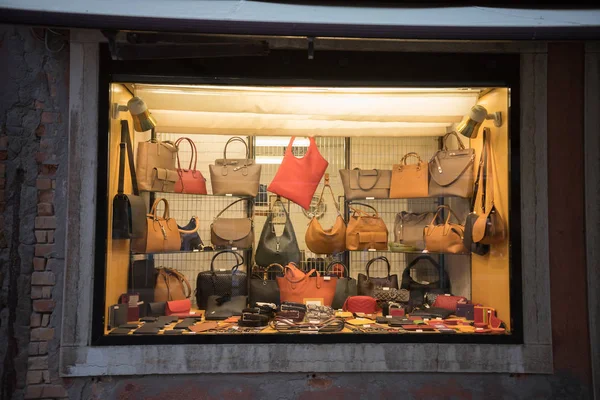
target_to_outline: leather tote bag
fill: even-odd
[[[224,320],[232,316],[241,316],[244,309],[247,308],[247,296],[215,296],[217,295],[208,297],[205,313],[205,320]]]
[[[146,214],[147,212],[146,203],[143,198],[139,196],[136,173],[133,160],[133,153],[128,122],[127,120],[121,120],[121,134],[118,191],[113,200],[113,212],[112,235],[112,239],[138,239],[146,237]],[[125,153],[127,156],[132,185],[133,194],[124,194],[124,188]]]
[[[357,281],[349,276],[348,269],[343,263],[335,261],[329,264],[325,271],[326,276],[336,276],[337,280],[335,292],[331,307],[334,309],[342,309],[348,297],[357,295]],[[331,271],[335,265],[337,271],[341,266],[342,272],[340,277],[334,272]]]
[[[268,191],[279,195],[292,201],[305,209],[308,209],[318,185],[324,174],[328,166],[328,162],[323,158],[318,149],[314,137],[309,138],[310,143],[306,154],[301,158],[297,158],[292,152],[292,147],[295,137],[291,137],[281,164],[275,176],[268,187]]]
[[[191,295],[191,288],[188,280],[183,274],[174,269],[164,267],[158,269],[154,292],[154,302],[164,302],[178,300],[183,300],[189,298]]]
[[[473,195],[475,150],[471,148],[466,148],[455,131],[447,134],[443,138],[443,149],[437,152],[429,162],[429,172],[430,176],[429,189],[429,197],[453,196],[469,198]],[[450,150],[447,147],[447,140],[450,135],[454,135],[457,139],[459,148]]]
[[[389,198],[391,182],[391,171],[374,169],[370,170],[363,170],[355,168],[351,170],[343,169],[339,170],[344,190],[344,194],[347,201],[352,200],[370,198],[380,199],[381,198]]]
[[[443,205],[438,207],[435,217],[431,221],[424,229],[424,235],[426,250],[430,252],[436,252],[458,254],[467,253],[467,250],[464,246],[463,240],[464,232],[464,226],[457,223],[450,223],[450,217],[453,216],[459,220],[448,205]],[[436,224],[436,218],[443,209],[448,209],[448,216],[443,224]]]
[[[416,152],[409,152],[401,160],[400,164],[393,165],[391,177],[390,194],[389,198],[420,198],[428,196],[429,174],[427,165]],[[416,164],[407,164],[408,157],[414,157],[418,160]]]
[[[401,289],[409,290],[410,294],[409,309],[415,306],[423,305],[425,293],[451,293],[451,286],[449,277],[446,271],[431,257],[426,255],[422,255],[415,258],[405,269],[402,274]],[[439,279],[435,281],[425,283],[414,280],[411,275],[411,269],[417,270],[427,266],[432,266],[439,272]]]
[[[310,303],[319,303],[317,304],[331,307],[335,294],[337,283],[337,277],[330,277],[326,281],[317,270],[313,269],[307,273],[301,275],[297,273],[297,269],[287,268],[284,277],[276,277],[280,292],[280,297],[282,302],[293,302],[305,304]]]
[[[173,192],[175,184],[179,178],[176,168],[177,148],[174,143],[167,141],[147,141],[138,143],[136,162],[138,182],[139,190],[147,191]]]
[[[421,250],[425,249],[425,244],[423,234],[424,229],[435,217],[435,223],[442,223],[441,218],[434,212],[414,213],[403,211],[396,214],[394,225],[394,242],[401,243],[405,245],[412,246],[417,250]]]
[[[301,258],[301,254],[292,224],[284,204],[280,200],[276,200],[272,206],[280,205],[285,217],[285,223],[283,233],[277,237],[273,220],[273,206],[271,209],[262,230],[257,246],[255,257],[255,263],[260,266],[267,266],[274,263],[281,264],[286,264],[290,262],[299,263]]]
[[[207,195],[206,180],[200,171],[197,170],[197,151],[195,143],[190,138],[182,137],[177,140],[175,144],[178,149],[177,156],[177,171],[179,178],[175,184],[174,191],[178,193],[199,194]],[[190,144],[191,150],[191,156],[188,168],[184,169],[181,168],[180,157],[180,144],[183,140]]]
[[[350,215],[346,231],[346,246],[347,250],[366,250],[370,249],[383,250],[387,250],[388,246],[388,231],[384,222],[380,217],[376,209],[368,205],[361,203],[352,203],[355,205],[360,205],[371,209],[375,212],[371,214],[353,207],[350,207],[352,214]]]
[[[244,264],[244,258],[236,252],[229,250],[217,252],[211,259],[210,270],[201,272],[197,275],[196,288],[196,301],[198,308],[205,309],[207,303],[208,297],[213,295],[222,296],[228,294],[234,296],[247,295],[247,274],[243,271],[239,270]],[[229,269],[215,269],[215,260],[225,254],[233,254],[235,257],[235,264]]]
[[[363,296],[369,296],[373,297],[374,293],[376,287],[384,287],[398,289],[398,276],[395,274],[391,275],[391,266],[388,259],[385,257],[382,256],[369,260],[366,266],[366,274],[358,273],[357,290],[357,294]],[[385,262],[387,267],[387,276],[383,277],[372,277],[369,272],[371,265],[379,261]]]
[[[317,209],[322,202],[325,189],[328,188],[337,212],[337,217],[332,227],[328,229],[323,229],[316,216],[312,217],[305,234],[305,243],[309,250],[317,254],[331,254],[343,252],[346,248],[346,224],[343,218],[338,204],[329,183],[329,174],[325,173],[325,182],[316,207]]]
[[[253,246],[254,242],[254,238],[253,219],[249,217],[237,218],[221,218],[221,215],[232,206],[237,203],[247,199],[240,199],[233,202],[221,211],[215,218],[211,226],[211,241],[214,246],[218,248],[230,248],[247,249]]]
[[[146,237],[139,239],[133,239],[131,242],[131,251],[138,253],[151,253],[175,251],[180,250],[181,244],[181,239],[177,223],[175,219],[170,217],[169,210],[169,204],[165,198],[158,198],[154,203],[149,214],[148,213],[146,218],[147,232]],[[164,211],[162,217],[158,215],[157,207],[162,201],[165,205]]]
[[[285,270],[283,266],[279,264],[271,264],[260,273],[254,273],[250,281],[250,293],[249,291],[250,306],[255,307],[257,302],[272,303],[278,306],[281,304],[279,287],[275,279],[269,279],[271,274],[277,276],[277,274],[283,276]]]
[[[248,146],[242,137],[233,137],[226,142],[223,154],[223,159],[217,159],[214,164],[209,165],[212,189],[213,194],[218,195],[232,194],[233,195],[257,197],[261,172],[261,165],[256,164],[255,160],[250,158]],[[246,151],[246,156],[242,159],[227,159],[227,147],[233,142],[240,142],[244,144]]]

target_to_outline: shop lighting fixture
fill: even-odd
[[[135,130],[139,132],[143,132],[154,129],[157,125],[157,122],[148,109],[144,101],[138,97],[133,97],[128,102],[126,106],[113,103],[112,111],[112,115],[115,120],[118,117],[118,113],[124,111],[129,111],[133,120]]]
[[[469,115],[462,120],[457,127],[456,131],[464,136],[468,138],[476,138],[479,130],[484,120],[493,120],[496,127],[500,127],[502,124],[502,119],[501,112],[488,113],[487,109],[480,105],[476,105],[471,108]]]

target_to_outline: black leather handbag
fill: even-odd
[[[244,265],[244,259],[241,255],[234,251],[228,250],[223,250],[214,255],[211,261],[210,270],[201,272],[197,275],[196,288],[196,301],[198,309],[206,309],[209,296],[222,296],[226,295],[235,296],[247,296],[247,274],[237,269]],[[235,255],[235,265],[230,269],[220,270],[215,270],[214,265],[216,258],[224,254],[231,254]]]
[[[446,271],[431,257],[426,255],[422,255],[415,258],[404,270],[402,276],[401,288],[404,289],[409,290],[410,294],[409,307],[409,311],[424,304],[425,300],[425,293],[451,293],[450,279]],[[433,282],[421,283],[413,279],[410,274],[411,269],[427,266],[425,265],[430,265],[436,268],[439,274],[439,279]],[[426,260],[426,263],[421,262]]]
[[[275,226],[273,222],[273,206],[271,209],[264,224],[257,247],[255,257],[255,263],[260,266],[264,267],[274,263],[285,265],[290,262],[299,263],[301,259],[301,255],[296,237],[295,232],[284,204],[280,200],[276,200],[272,205],[280,204],[286,219],[284,229],[281,236],[277,236],[275,230]]]
[[[374,293],[376,287],[385,287],[397,289],[399,288],[398,283],[398,276],[395,274],[391,276],[391,266],[388,259],[385,257],[381,256],[376,258],[369,260],[366,266],[366,275],[361,273],[358,274],[358,282],[357,287],[359,296],[369,296],[373,297]],[[387,265],[387,277],[371,277],[369,273],[369,269],[373,263],[378,261],[384,261]]]
[[[357,281],[349,276],[348,269],[342,262],[334,261],[329,264],[325,270],[325,276],[338,276],[335,293],[332,304],[332,308],[336,310],[342,309],[348,297],[357,295]],[[337,273],[340,267],[344,271],[340,274]],[[334,266],[336,267],[334,271],[331,270]],[[345,272],[346,277],[343,276]]]
[[[255,272],[250,279],[250,293],[249,291],[250,306],[255,307],[257,302],[270,303],[276,304],[278,307],[280,304],[280,291],[277,282],[274,278],[279,272],[281,277],[285,274],[285,270],[283,266],[279,264],[271,264],[261,272]]]
[[[155,267],[153,259],[145,259],[143,260],[131,261],[129,266],[128,281],[128,293],[139,293],[139,300],[148,303],[154,302],[154,296],[156,280],[158,275],[158,271]]]
[[[229,295],[221,296],[214,295],[208,297],[205,313],[205,320],[223,320],[233,316],[241,316],[243,311],[247,306],[247,296],[227,296]]]

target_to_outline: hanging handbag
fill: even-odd
[[[295,137],[291,137],[280,166],[275,176],[268,187],[268,191],[277,194],[294,202],[305,209],[308,209],[318,185],[324,174],[328,166],[328,162],[323,158],[318,149],[314,137],[309,138],[310,144],[303,158],[297,158],[292,151],[292,147]]]
[[[247,200],[245,199],[240,199],[233,202],[223,209],[215,218],[211,226],[211,241],[214,246],[218,248],[226,248],[231,247],[241,249],[251,248],[254,243],[253,219],[251,217],[237,218],[219,218],[223,213],[235,204]]]
[[[158,274],[156,280],[154,292],[154,302],[164,302],[176,300],[183,300],[189,298],[191,295],[191,287],[188,280],[183,274],[172,268],[163,267],[158,269]]]
[[[276,278],[280,291],[281,302],[293,302],[307,304],[308,302],[331,307],[335,293],[337,284],[337,277],[328,277],[331,279],[325,280],[318,271],[313,269],[302,276],[297,273],[298,270],[286,267],[286,271],[283,277]],[[316,276],[311,275],[316,274]]]
[[[178,228],[181,240],[181,251],[187,251],[202,250],[204,246],[202,241],[198,232],[200,225],[199,219],[197,216],[193,216],[188,224],[182,227],[178,225]]]
[[[181,240],[177,223],[174,218],[171,218],[169,212],[169,204],[165,198],[158,198],[154,203],[149,214],[148,213],[146,218],[147,228],[147,232],[146,237],[139,239],[133,239],[131,242],[131,251],[138,253],[150,253],[174,251],[180,250],[181,244]],[[162,217],[159,218],[157,208],[159,203],[164,202],[165,208]]]
[[[230,194],[234,195],[255,197],[257,196],[261,172],[261,165],[257,164],[254,160],[250,158],[249,149],[245,140],[240,137],[231,137],[224,146],[223,159],[216,159],[214,165],[209,165],[213,195],[223,195]],[[246,152],[245,158],[241,159],[227,159],[227,148],[229,144],[234,142],[240,142],[244,144]]]
[[[271,264],[260,273],[255,273],[250,280],[250,290],[249,294],[250,306],[254,307],[257,302],[266,303],[272,303],[278,306],[281,304],[279,287],[275,279],[269,279],[269,274],[276,274],[280,272],[282,276],[285,272],[284,266],[278,264]],[[279,269],[279,272],[274,270]]]
[[[464,232],[464,226],[459,224],[450,223],[450,217],[453,216],[458,220],[456,216],[449,206],[445,205],[440,205],[436,213],[436,217],[444,209],[449,210],[448,215],[444,224],[436,224],[436,220],[435,216],[431,221],[424,229],[425,246],[427,251],[434,252],[457,254],[467,253],[467,249],[464,246],[463,240]]]
[[[377,302],[373,297],[367,296],[352,296],[348,297],[342,307],[343,311],[347,311],[353,313],[376,314],[378,309]]]
[[[397,274],[391,275],[391,266],[388,259],[386,257],[380,256],[381,257],[374,258],[368,261],[366,265],[366,274],[358,273],[357,290],[358,295],[373,297],[374,291],[376,287],[384,287],[398,289],[398,278]],[[371,265],[378,261],[382,261],[386,263],[387,267],[387,276],[383,277],[370,277],[369,270]]]
[[[206,307],[208,298],[213,295],[220,296],[228,294],[235,296],[247,296],[247,274],[239,269],[244,265],[244,258],[235,251],[225,250],[217,253],[212,257],[209,271],[203,271],[197,274],[196,289],[196,303],[199,309],[203,309]],[[229,269],[215,269],[215,262],[218,257],[226,254],[233,254],[235,257],[235,265]]]
[[[138,143],[136,162],[138,182],[139,190],[147,191],[173,192],[175,184],[179,178],[176,168],[177,147],[172,142],[166,141],[147,141]]]
[[[429,172],[430,176],[429,189],[429,197],[454,196],[468,198],[473,196],[475,150],[471,148],[466,148],[456,132],[447,133],[443,138],[443,149],[436,152],[436,153],[429,162]],[[459,148],[450,150],[447,147],[447,140],[450,135],[454,135],[457,139]]]
[[[215,296],[208,296],[205,314],[205,320],[224,320],[232,316],[241,316],[243,311],[247,306],[247,296],[235,296],[225,295],[221,296],[213,295]]]
[[[432,219],[436,218],[436,223],[442,223],[441,219],[439,215],[436,217],[436,212],[410,213],[410,212],[403,211],[396,214],[394,225],[394,242],[403,244],[407,246],[412,246],[416,250],[421,250],[425,249],[425,244],[423,234],[423,230]]]
[[[332,199],[337,211],[337,216],[335,222],[331,228],[327,229],[323,229],[316,216],[312,216],[311,220],[307,228],[305,235],[305,243],[309,250],[317,254],[331,254],[343,252],[346,248],[346,224],[340,211],[339,205],[336,200],[329,182],[329,174],[325,173],[325,182],[320,196],[316,206],[317,209],[322,202],[325,188],[329,189]]]
[[[388,232],[387,227],[375,208],[363,203],[352,203],[370,208],[375,212],[372,215],[362,210],[351,207],[352,215],[350,215],[346,230],[346,246],[347,250],[366,250],[370,249],[383,250],[387,250],[388,246]]]
[[[374,169],[370,170],[362,170],[358,168],[351,169],[353,170],[343,169],[339,170],[340,176],[343,186],[346,201],[359,199],[372,198],[376,199],[389,198],[391,182],[391,171]]]
[[[133,160],[133,153],[128,123],[128,120],[121,120],[121,138],[119,158],[119,177],[117,193],[113,199],[113,206],[112,239],[136,239],[145,237],[147,228],[146,221],[146,203],[143,198],[139,196],[136,173]],[[124,183],[125,155],[127,152],[128,164],[131,178],[133,194],[124,194]]]
[[[336,276],[337,280],[335,292],[332,304],[332,309],[342,309],[348,297],[357,295],[357,281],[349,276],[348,269],[342,262],[334,261],[328,265],[325,271],[326,276]],[[342,271],[339,276],[336,272],[340,267]],[[335,266],[336,273],[331,270]],[[344,272],[346,276],[344,277]]]
[[[421,306],[425,301],[425,293],[435,293],[442,294],[447,293],[451,293],[451,289],[450,280],[448,275],[444,268],[431,257],[426,255],[422,255],[415,258],[404,270],[402,275],[401,288],[404,289],[409,290],[410,294],[409,305],[409,310],[416,306]],[[411,275],[411,269],[416,270],[427,266],[433,266],[438,272],[439,279],[435,281],[430,281],[423,283],[414,280]]]
[[[176,183],[174,189],[175,193],[200,194],[207,195],[206,180],[200,171],[196,170],[197,164],[197,159],[198,155],[195,143],[189,138],[185,137],[181,137],[174,143],[178,150],[177,153],[177,171],[179,178]],[[179,148],[182,141],[186,141],[190,144],[191,150],[191,157],[188,169],[181,169]]]
[[[393,165],[391,177],[390,194],[389,198],[420,198],[428,196],[429,174],[427,164],[422,160],[418,154],[414,152],[410,152],[403,156],[400,164]],[[407,164],[408,157],[416,157],[419,161],[415,164]]]
[[[299,263],[301,259],[301,255],[294,229],[285,206],[281,200],[276,200],[272,205],[279,204],[283,210],[285,217],[285,223],[283,233],[278,237],[275,230],[273,206],[269,211],[258,242],[255,255],[255,263],[260,266],[267,266],[274,263],[281,264],[286,264],[290,262]]]

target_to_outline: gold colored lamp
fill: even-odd
[[[135,130],[139,132],[143,132],[154,129],[157,125],[156,119],[152,116],[145,103],[140,97],[134,97],[128,101],[127,106],[120,105],[116,103],[113,104],[113,118],[118,118],[118,113],[122,111],[129,111],[133,120]]]
[[[493,120],[496,127],[500,127],[502,124],[502,119],[501,112],[488,113],[487,109],[480,105],[476,105],[471,108],[469,115],[464,118],[459,124],[456,130],[459,133],[468,138],[476,138],[479,130],[484,120]]]

